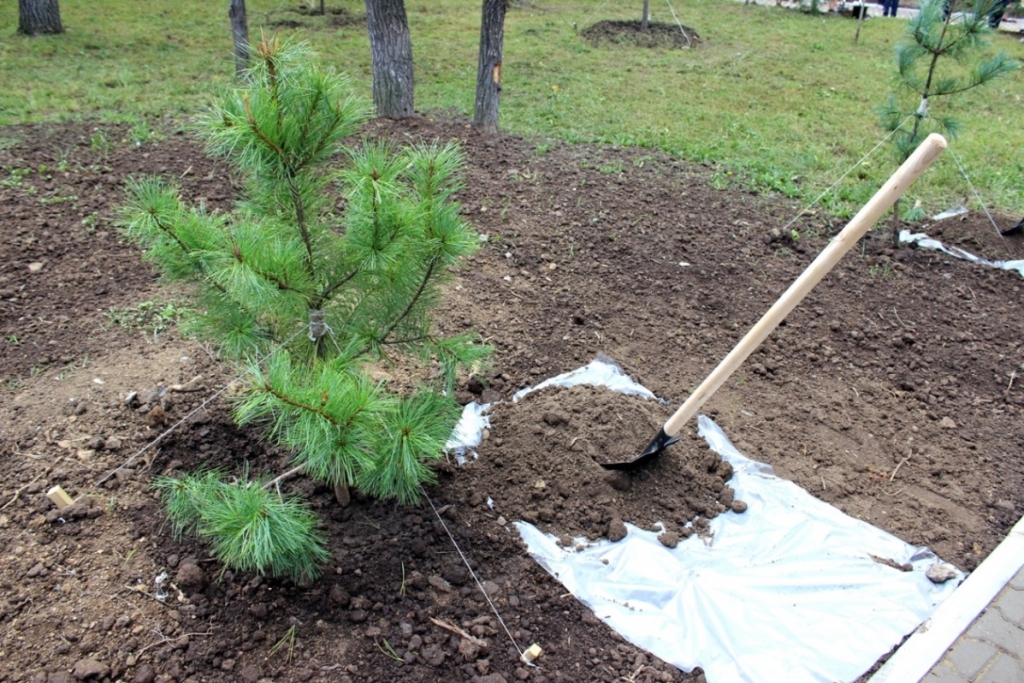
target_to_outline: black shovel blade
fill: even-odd
[[[669,436],[662,427],[658,433],[637,457],[631,461],[616,463],[602,464],[603,468],[611,470],[630,470],[638,468],[657,457],[664,450],[669,446],[680,440],[680,436]]]

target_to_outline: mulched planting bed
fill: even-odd
[[[496,348],[493,373],[460,387],[460,399],[500,400],[479,460],[462,468],[443,462],[427,503],[405,507],[362,499],[340,509],[330,492],[299,478],[287,487],[309,495],[329,534],[331,555],[323,576],[308,586],[220,570],[199,542],[173,539],[149,484],[154,474],[212,463],[281,473],[289,457],[232,425],[220,398],[101,487],[99,479],[231,380],[204,348],[170,331],[120,327],[105,312],[170,298],[135,250],[121,242],[111,222],[127,175],[155,172],[179,179],[185,197],[226,208],[233,197],[232,179],[185,134],[136,146],[124,128],[103,125],[109,146],[95,145],[97,124],[11,127],[1,131],[0,379],[0,474],[0,681],[62,681],[71,676],[146,681],[700,681],[701,673],[684,674],[625,643],[525,555],[510,522],[536,514],[539,525],[559,536],[601,537],[615,515],[643,526],[662,520],[679,532],[684,518],[717,512],[727,480],[690,427],[662,462],[616,488],[594,460],[631,454],[645,445],[672,407],[596,395],[596,390],[542,393],[511,404],[511,393],[607,353],[638,381],[668,401],[681,403],[843,224],[820,214],[804,218],[795,242],[777,231],[799,210],[792,202],[711,188],[711,170],[640,150],[549,144],[541,154],[533,141],[477,135],[465,122],[416,118],[400,123],[372,123],[364,132],[403,141],[461,139],[467,159],[463,214],[489,237],[449,290],[440,326],[448,333],[476,329]],[[889,248],[883,228],[850,254],[704,407],[744,452],[823,499],[971,571],[994,547],[1021,514],[1024,383],[1020,277],[922,250]],[[942,226],[943,236],[990,258],[1022,258],[1021,238],[998,238],[983,214]],[[124,405],[124,396],[197,378],[198,391],[173,392],[160,420]],[[56,483],[83,501],[65,517],[54,515],[44,492]],[[686,468],[716,476],[694,495],[679,494]],[[454,536],[502,617],[499,623],[451,542]],[[522,665],[512,639],[522,649],[536,642],[545,650],[536,669]],[[589,495],[606,502],[584,511],[579,501]],[[1020,217],[995,216],[1003,229]]]

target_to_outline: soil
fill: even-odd
[[[587,42],[596,47],[611,45],[652,48],[660,47],[685,48],[698,46],[703,40],[693,28],[678,25],[656,22],[649,22],[646,31],[639,20],[630,21],[620,20],[602,20],[582,30],[580,34]]]
[[[610,391],[604,387],[578,386],[570,388],[552,388],[530,393],[517,403],[500,403],[490,416],[493,425],[484,457],[467,463],[459,474],[481,495],[491,499],[487,506],[509,520],[526,520],[561,538],[563,545],[571,546],[576,538],[620,540],[624,534],[624,520],[651,530],[661,530],[658,523],[664,524],[663,542],[673,547],[678,540],[706,528],[706,522],[736,504],[736,509],[745,509],[745,504],[734,500],[734,491],[726,485],[732,474],[731,466],[708,448],[695,445],[666,453],[635,471],[609,470],[601,465],[633,461],[649,440],[657,434],[672,411],[655,400]]]
[[[606,354],[660,397],[677,404],[698,384],[842,225],[822,213],[803,216],[796,241],[778,230],[802,208],[786,200],[712,188],[711,169],[638,150],[479,136],[464,121],[416,119],[368,124],[365,134],[407,141],[460,139],[467,158],[463,213],[488,240],[460,271],[440,314],[445,333],[477,330],[495,347],[494,372],[461,386],[460,398],[500,401],[478,461],[461,468],[446,464],[422,505],[405,507],[360,498],[341,509],[330,491],[297,478],[287,488],[307,496],[324,521],[332,555],[323,577],[307,585],[220,570],[199,541],[173,538],[149,485],[154,474],[208,464],[278,473],[288,467],[288,455],[231,424],[221,391],[233,376],[203,348],[146,314],[175,299],[112,224],[127,176],[156,172],[179,181],[184,196],[217,209],[229,206],[235,191],[228,170],[182,133],[136,146],[126,128],[81,124],[12,127],[0,130],[0,337],[0,475],[0,588],[0,681],[258,681],[698,681],[622,641],[526,556],[509,522],[532,514],[557,535],[601,535],[615,514],[642,525],[719,511],[664,489],[686,471],[709,472],[709,453],[692,431],[623,491],[605,480],[593,459],[633,453],[645,445],[671,407],[601,396],[597,390],[544,392],[512,404],[511,393]],[[746,454],[838,507],[970,571],[994,548],[1021,514],[1024,381],[1020,277],[923,250],[889,248],[884,225],[844,260],[704,407]],[[1024,240],[999,237],[983,213],[941,224],[942,238],[989,258],[1023,258]],[[45,492],[58,484],[79,502],[58,513]],[[521,664],[517,649],[543,647],[537,669]],[[577,505],[591,494],[609,500],[585,514]],[[653,501],[662,507],[646,516],[630,499]],[[166,428],[184,420],[152,449],[141,450]],[[481,581],[502,620],[492,611],[473,577]],[[714,478],[696,496],[721,492]],[[1020,218],[995,215],[1003,230]]]

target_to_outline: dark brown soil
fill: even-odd
[[[681,48],[698,46],[703,40],[693,28],[664,23],[649,22],[645,31],[640,21],[603,20],[584,29],[579,33],[587,42],[596,47],[611,45],[648,48],[663,47]]]
[[[725,485],[733,473],[730,465],[705,446],[673,449],[635,472],[611,471],[601,465],[632,461],[662,426],[672,411],[656,401],[614,392],[603,387],[581,386],[570,388],[551,388],[531,393],[518,402],[498,404],[491,417],[493,427],[487,442],[481,447],[484,457],[466,464],[459,474],[481,495],[492,499],[494,511],[510,520],[526,520],[560,537],[567,546],[577,537],[620,539],[623,520],[655,531],[659,521],[676,537],[687,537],[733,504],[733,491]]]
[[[460,139],[467,157],[463,212],[489,239],[461,272],[442,311],[445,332],[476,329],[496,347],[494,373],[461,389],[462,398],[503,399],[477,463],[445,469],[425,504],[408,508],[361,499],[339,509],[330,492],[296,479],[289,489],[308,495],[328,531],[332,555],[324,576],[309,586],[221,572],[200,542],[173,539],[148,484],[155,473],[207,464],[281,472],[289,457],[232,426],[221,398],[202,409],[150,452],[138,450],[229,382],[230,375],[201,347],[168,330],[119,327],[104,312],[173,297],[111,225],[124,180],[130,174],[157,173],[179,179],[185,196],[224,208],[234,195],[229,175],[184,134],[136,147],[124,129],[104,126],[110,146],[98,145],[95,125],[29,126],[0,130],[0,338],[0,544],[0,681],[63,681],[73,671],[129,681],[648,681],[693,679],[623,642],[526,556],[508,522],[535,511],[540,524],[561,534],[595,534],[616,512],[629,522],[679,521],[701,505],[643,489],[663,485],[679,472],[651,470],[622,492],[601,479],[591,458],[633,453],[645,445],[669,409],[652,403],[644,425],[634,412],[624,432],[603,434],[592,391],[562,392],[509,404],[512,392],[606,354],[658,396],[681,402],[842,226],[820,213],[798,225],[799,241],[772,235],[800,209],[788,202],[710,187],[710,170],[638,150],[552,144],[545,154],[531,140],[480,137],[463,121],[416,120],[369,125],[365,133],[405,140]],[[838,266],[704,408],[745,452],[821,498],[969,570],[990,552],[1021,514],[1024,381],[1020,277],[922,250],[889,250],[884,227]],[[991,259],[1024,257],[1021,238],[999,238],[982,214],[942,226],[943,237]],[[201,374],[194,391],[170,391],[164,415],[145,414],[123,403],[127,393],[188,382]],[[708,452],[691,428],[660,465],[707,471]],[[608,501],[596,522],[576,507],[587,482]],[[57,483],[82,502],[58,515],[44,493]],[[449,538],[449,531],[488,591],[509,633],[492,612]],[[520,664],[517,649],[536,642],[544,649],[537,670]],[[628,506],[630,495],[663,506],[647,515]],[[437,624],[451,625],[487,642],[483,647]],[[130,465],[101,486],[102,475],[128,461]],[[543,419],[556,408],[570,417],[565,423]],[[996,216],[1003,229],[1020,217]]]

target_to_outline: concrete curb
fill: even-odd
[[[989,605],[1024,565],[1024,518],[1022,518],[996,548],[963,583],[902,645],[878,672],[869,679],[869,683],[915,683],[925,677],[960,636]]]

